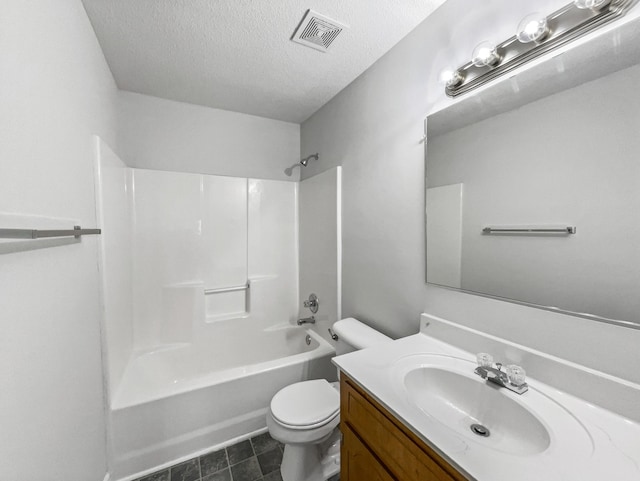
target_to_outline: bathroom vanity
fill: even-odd
[[[341,480],[348,481],[366,480],[371,481],[384,481],[398,479],[409,481],[461,481],[467,479],[430,447],[415,435],[401,422],[346,375],[341,375],[340,387],[341,397],[341,429],[343,436],[341,460]]]
[[[423,316],[421,333],[389,343],[333,358],[341,373],[341,427],[343,438],[341,461],[341,480],[346,481],[376,480],[423,481],[491,481],[501,479],[512,481],[593,481],[605,479],[627,481],[640,480],[640,386],[574,365],[568,366],[563,361],[434,317]],[[453,337],[484,351],[491,347],[500,360],[520,362],[524,367],[531,366],[534,372],[542,367],[541,377],[565,382],[562,390],[533,376],[528,379],[529,390],[521,395],[488,382],[475,373],[475,354],[459,348],[457,343],[444,342],[437,338],[439,332],[455,333]],[[598,392],[605,391],[613,403],[602,407],[593,403],[599,399],[576,396],[572,378]]]

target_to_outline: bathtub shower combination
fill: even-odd
[[[297,183],[132,169],[125,166],[103,141],[96,139],[96,179],[99,221],[103,229],[100,266],[103,280],[105,349],[107,358],[110,407],[110,471],[112,480],[129,478],[265,429],[269,401],[278,390],[299,380],[336,376],[330,362],[335,349],[313,331],[294,325],[298,312]]]

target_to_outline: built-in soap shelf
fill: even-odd
[[[249,280],[243,284],[204,289],[205,301],[205,319],[207,323],[238,318],[247,318],[249,315],[250,290],[251,284]]]
[[[241,291],[250,289],[250,283],[248,280],[247,283],[243,285],[237,286],[228,287],[224,287],[209,289],[204,289],[204,294],[207,295],[223,293]]]
[[[228,313],[217,315],[211,315],[206,317],[205,322],[208,324],[235,319],[247,319],[250,317],[250,313],[247,311],[243,311],[241,312],[232,313]]]

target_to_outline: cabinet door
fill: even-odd
[[[341,455],[341,481],[395,481],[395,480],[368,449],[350,429],[346,425],[343,429],[343,439]]]
[[[405,427],[391,414],[341,373],[341,429],[345,432],[350,429],[352,435],[344,438],[345,451],[349,451],[348,443],[355,438],[357,442],[364,445],[378,465],[384,466],[385,471],[390,478],[405,481],[464,481],[468,479],[460,473]],[[365,477],[350,477],[351,481],[370,481]],[[386,478],[371,478],[375,479],[388,479]]]

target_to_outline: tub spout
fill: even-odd
[[[314,316],[310,316],[312,317],[298,319],[296,323],[300,326],[304,324],[315,324],[316,321]]]

